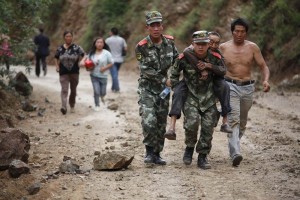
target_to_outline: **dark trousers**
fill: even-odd
[[[69,87],[70,89],[69,104],[71,108],[74,107],[76,102],[77,86],[79,82],[79,74],[63,74],[65,75],[60,75],[61,93],[62,108],[68,109],[67,108],[67,104],[69,92]]]
[[[226,81],[225,81],[223,77],[214,76],[213,81],[213,87],[215,95],[216,95],[220,102],[221,106],[221,116],[224,116],[228,114],[231,110],[230,103],[230,88]]]
[[[172,97],[172,104],[171,109],[169,113],[169,115],[170,117],[176,115],[178,120],[181,116],[181,112],[184,104],[186,100],[187,96],[188,89],[186,84],[184,80],[181,80],[175,87],[173,91],[174,91]]]
[[[39,77],[40,73],[40,61],[42,64],[43,70],[45,71],[47,66],[46,65],[46,56],[42,56],[37,54],[35,55],[36,59],[36,65],[35,69],[36,75],[37,76]]]
[[[215,95],[216,95],[220,102],[222,111],[221,110],[221,115],[224,116],[228,114],[231,110],[230,103],[230,90],[229,86],[224,79],[225,78],[215,76],[213,79],[213,87]],[[172,98],[172,105],[169,114],[170,117],[176,115],[178,120],[181,116],[181,111],[185,102],[186,101],[188,88],[187,87],[184,80],[182,80],[175,86]]]

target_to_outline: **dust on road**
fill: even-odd
[[[244,159],[239,168],[232,167],[227,148],[227,135],[219,131],[220,125],[214,131],[213,146],[209,159],[212,166],[211,170],[200,170],[195,163],[198,155],[194,154],[192,166],[185,166],[182,161],[184,149],[184,134],[181,118],[177,124],[177,141],[166,140],[162,156],[167,162],[167,166],[147,166],[143,163],[144,151],[137,100],[137,87],[138,71],[128,69],[136,67],[125,65],[120,73],[121,93],[111,93],[110,88],[110,78],[107,91],[106,105],[101,104],[101,109],[98,113],[93,110],[93,91],[88,72],[81,70],[76,107],[76,113],[60,114],[60,87],[58,76],[53,67],[49,67],[47,76],[38,78],[31,74],[29,78],[34,88],[31,99],[40,107],[46,108],[45,116],[41,117],[33,115],[18,125],[22,129],[30,135],[31,145],[29,161],[31,168],[31,175],[23,175],[17,180],[8,179],[5,183],[5,192],[15,192],[15,200],[24,197],[31,199],[59,199],[63,200],[102,199],[209,199],[267,199],[300,199],[300,194],[300,144],[299,101],[300,97],[299,93],[287,93],[283,97],[274,92],[267,94],[256,92],[255,103],[250,111],[248,127],[246,134],[242,139],[241,146]],[[135,157],[128,169],[117,171],[96,171],[92,169],[95,151],[108,151],[112,149],[117,150],[124,150],[134,153]],[[64,155],[77,159],[82,168],[91,172],[83,175],[59,174],[57,179],[44,179],[47,174],[55,172],[62,161]],[[31,196],[27,194],[25,189],[27,185],[38,181],[42,181],[42,190],[37,194]],[[112,102],[119,104],[118,111],[109,110],[106,106]],[[108,142],[107,138],[114,136],[113,142]],[[45,96],[51,103],[45,103]],[[0,181],[6,177],[2,174]]]

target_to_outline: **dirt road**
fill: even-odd
[[[69,112],[65,115],[60,114],[60,87],[58,76],[53,67],[49,67],[47,76],[38,78],[33,75],[28,76],[34,88],[34,92],[31,98],[40,108],[47,108],[43,118],[31,112],[29,119],[20,122],[19,127],[29,134],[31,141],[31,146],[29,162],[31,167],[31,174],[22,176],[16,180],[9,179],[5,186],[7,192],[15,192],[11,199],[18,199],[23,198],[39,200],[43,199],[76,200],[89,199],[93,200],[124,199],[190,199],[194,200],[228,199],[275,200],[300,198],[300,119],[300,93],[280,93],[272,92],[266,95],[258,91],[255,95],[255,103],[250,112],[248,128],[241,144],[244,159],[239,168],[232,167],[228,154],[226,134],[219,131],[220,125],[215,129],[212,152],[208,157],[213,168],[209,170],[200,170],[195,163],[198,155],[194,154],[192,166],[185,166],[182,161],[184,149],[184,134],[182,126],[182,118],[177,124],[177,141],[166,141],[162,157],[167,160],[167,166],[146,166],[143,162],[144,150],[137,101],[137,86],[138,72],[133,70],[129,71],[121,70],[121,93],[111,93],[110,88],[110,78],[107,92],[106,105],[101,104],[101,108],[99,112],[92,111],[93,101],[92,86],[87,71],[81,70],[75,114]],[[129,169],[117,171],[96,171],[92,169],[95,151],[106,151],[111,148],[118,150],[126,149],[136,155]],[[82,169],[91,171],[85,174],[60,174],[54,179],[45,179],[46,175],[55,173],[64,156],[68,156],[78,160]],[[31,196],[26,193],[25,187],[37,181],[42,181],[42,187],[39,193]],[[109,110],[106,106],[113,101],[119,104],[119,109],[115,111]],[[107,142],[107,138],[114,136],[114,142]],[[45,97],[51,102],[46,104]],[[127,141],[128,146],[121,145]]]

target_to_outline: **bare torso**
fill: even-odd
[[[243,44],[240,45],[234,44],[233,40],[231,40],[227,42],[220,45],[220,49],[225,59],[225,63],[227,68],[226,77],[236,80],[243,80],[241,81],[250,80],[251,78],[251,72],[254,65],[257,60],[256,61],[255,55],[257,50],[257,45],[251,41],[245,40]]]

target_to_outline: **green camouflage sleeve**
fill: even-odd
[[[163,75],[161,74],[159,70],[156,69],[147,62],[147,58],[145,52],[144,54],[144,50],[142,46],[137,45],[135,50],[136,56],[137,62],[138,60],[138,65],[140,70],[141,76],[146,79],[156,80],[161,81],[164,79]]]
[[[214,58],[214,62],[212,64],[212,69],[213,73],[214,73],[219,76],[224,76],[226,72],[226,68],[223,61],[221,60],[223,59],[220,59]]]

